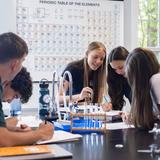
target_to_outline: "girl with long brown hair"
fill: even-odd
[[[93,95],[92,103],[101,103],[106,90],[106,50],[105,45],[100,42],[97,41],[90,43],[83,59],[69,63],[62,74],[62,77],[65,71],[69,71],[71,73],[73,81],[73,88],[72,95],[73,101],[82,101],[86,98],[89,98],[92,93]],[[69,81],[67,77],[66,78],[63,84],[66,91],[68,91],[69,85]],[[62,93],[59,94],[62,95]],[[68,96],[67,99],[69,98]]]
[[[154,123],[158,118],[159,120],[159,111],[158,104],[160,104],[160,66],[158,61],[154,53],[150,50],[142,48],[135,48],[129,55],[126,60],[125,67],[125,74],[131,87],[132,92],[132,96],[131,111],[129,119],[135,126],[136,127],[141,128],[150,129],[153,127]],[[156,75],[156,79],[154,78]]]
[[[122,110],[122,109],[125,104],[124,95],[131,103],[131,90],[126,78],[124,74],[125,74],[124,69],[124,64],[127,57],[129,53],[127,49],[121,46],[118,46],[111,51],[108,56],[107,67],[108,74],[107,75],[108,93],[110,100],[110,102],[108,102],[102,105],[103,110],[105,111],[109,111],[110,109],[117,110]]]

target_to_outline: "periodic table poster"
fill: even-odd
[[[28,68],[31,73],[33,80],[38,81],[42,78],[52,79],[52,73],[56,70],[61,71],[65,65],[72,61],[82,58],[89,43],[93,41],[100,41],[105,44],[108,52],[113,48],[119,45],[123,45],[123,22],[124,24],[123,15],[123,1],[92,0],[16,0],[16,31],[18,35],[25,39],[29,47],[29,55],[24,65]]]

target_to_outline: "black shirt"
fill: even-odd
[[[73,87],[72,93],[73,95],[81,93],[81,89],[82,90],[84,86],[84,81],[83,83],[84,77],[84,73],[83,60],[79,61],[77,61],[75,62],[69,63],[63,72],[62,75],[62,77],[65,71],[69,71],[71,74],[72,75]],[[68,75],[67,77],[66,75],[65,80],[69,81]]]
[[[73,86],[72,94],[74,95],[76,94],[80,94],[83,88],[87,86],[84,86],[84,59],[81,59],[81,60],[69,63],[65,69],[64,70],[62,74],[63,77],[65,71],[69,71],[70,72],[72,76]],[[94,85],[95,85],[93,81],[93,76],[94,74],[92,73],[96,71],[91,71],[89,74],[88,80],[89,78],[89,83],[88,87],[92,88],[92,90]],[[67,77],[66,75],[65,80],[69,81],[68,75]],[[68,95],[68,90],[67,93]]]
[[[124,81],[124,86],[123,90],[125,97],[127,97],[130,103],[131,103],[132,98],[131,89],[127,81]]]

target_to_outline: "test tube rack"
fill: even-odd
[[[107,121],[106,114],[104,113],[72,113],[71,111],[70,115],[71,121],[71,132],[78,131],[82,131],[86,132],[84,131],[97,132],[106,132],[106,125]]]

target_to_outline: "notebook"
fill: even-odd
[[[54,135],[53,136],[50,140],[44,141],[38,141],[37,144],[41,144],[56,143],[65,142],[78,140],[83,137],[81,136],[83,135],[77,134],[72,134],[72,133],[60,130],[56,130],[58,131],[54,131]]]
[[[31,146],[24,146],[8,147],[0,147],[0,156],[8,156],[21,155],[36,154],[53,152],[52,151],[47,145],[33,145]]]
[[[72,157],[72,153],[69,152],[64,149],[63,148],[56,145],[46,145],[50,148],[48,149],[52,151],[48,153],[31,154],[24,155],[8,156],[0,156],[0,160],[30,160],[33,159],[31,160],[35,159],[33,160],[41,159],[45,159],[50,158],[54,159],[61,158],[67,158]],[[11,147],[9,148],[13,148],[15,147]],[[38,146],[37,144],[36,146]],[[44,146],[43,144],[42,146]]]

